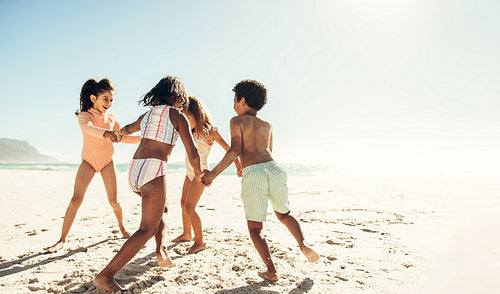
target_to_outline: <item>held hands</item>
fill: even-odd
[[[115,131],[112,131],[106,130],[103,135],[103,136],[111,141],[111,142],[116,143],[118,139],[117,138]]]
[[[123,136],[118,133],[118,131],[112,131],[106,130],[103,136],[111,141],[111,142],[116,143],[120,142],[122,140]]]
[[[205,172],[199,173],[201,174],[196,174],[196,171],[195,174],[194,180],[198,181],[196,182],[201,182],[202,180],[202,178],[205,174]]]
[[[205,186],[209,187],[212,183],[213,179],[215,178],[211,172],[205,168],[203,178],[202,176],[201,181]]]
[[[120,134],[120,131],[119,130],[115,130],[114,132],[117,137],[117,142],[115,143],[121,142],[124,136],[125,135]]]

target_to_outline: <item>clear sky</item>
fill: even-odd
[[[500,1],[431,0],[267,1],[21,1],[0,1],[0,137],[27,140],[42,152],[70,162],[79,162],[82,138],[74,112],[79,107],[79,90],[88,78],[110,78],[115,84],[115,102],[109,112],[117,116],[122,125],[133,121],[146,110],[136,102],[167,73],[183,78],[190,95],[196,95],[207,104],[224,137],[229,140],[229,120],[234,114],[232,104],[234,84],[245,78],[260,80],[268,89],[268,103],[260,113],[274,124],[275,157],[283,162],[318,162],[328,164],[346,163],[358,168],[405,168],[445,166],[450,169],[467,167],[500,170],[500,90]],[[136,146],[116,145],[116,161],[128,162]],[[183,161],[183,150],[180,143],[173,156],[174,161]],[[215,148],[210,161],[217,161],[223,153],[221,148]]]

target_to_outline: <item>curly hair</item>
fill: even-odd
[[[214,128],[214,124],[211,118],[211,116],[207,108],[201,100],[194,96],[188,96],[189,104],[186,111],[193,116],[196,123],[196,126],[190,126],[194,128],[194,134],[199,137],[208,136],[213,129]]]
[[[257,111],[259,111],[266,104],[267,100],[267,91],[264,85],[258,81],[252,80],[243,80],[235,85],[233,89],[236,95],[238,102],[244,96],[246,104]]]
[[[115,91],[112,82],[108,79],[104,78],[98,82],[94,79],[90,79],[86,81],[82,87],[80,94],[80,109],[75,112],[76,116],[81,112],[87,111],[93,107],[93,103],[90,97],[91,95],[98,96],[104,92],[109,91]]]
[[[166,76],[161,79],[155,87],[154,87],[139,100],[139,104],[146,106],[168,105],[172,106],[178,101],[184,109],[187,105],[187,93],[183,81],[179,78],[175,76]]]

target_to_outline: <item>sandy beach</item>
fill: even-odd
[[[239,193],[239,178],[226,175],[219,178],[205,192],[199,204],[198,210],[203,222],[208,248],[196,254],[186,255],[190,243],[168,243],[169,253],[176,265],[167,269],[159,269],[155,256],[153,238],[117,275],[117,281],[129,289],[127,293],[438,293],[491,293],[496,291],[494,282],[500,273],[500,258],[499,237],[500,185],[498,179],[478,178],[435,179],[375,178],[340,178],[313,176],[289,176],[289,183],[292,214],[299,219],[307,241],[321,256],[317,263],[308,263],[293,239],[270,211],[264,227],[280,279],[277,283],[265,282],[256,273],[264,267],[248,235]],[[0,293],[104,293],[92,286],[92,280],[117,252],[123,243],[111,209],[107,202],[101,178],[97,175],[90,186],[63,250],[49,255],[41,249],[56,242],[60,233],[63,216],[72,192],[75,171],[0,170]],[[169,209],[167,220],[169,240],[181,233],[181,214],[179,202],[184,174],[169,174],[167,197]],[[124,209],[125,224],[131,232],[137,229],[140,217],[140,199],[127,188],[125,172],[118,175],[120,201]]]

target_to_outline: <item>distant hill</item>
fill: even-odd
[[[26,141],[16,140],[14,139],[0,138],[0,163],[55,163],[59,161],[52,157],[39,153],[36,148],[31,145]]]

